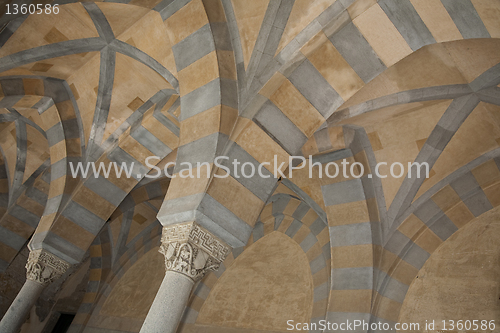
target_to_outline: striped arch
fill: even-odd
[[[230,268],[235,259],[256,241],[275,231],[283,233],[295,241],[303,250],[309,260],[310,267],[314,283],[314,300],[311,321],[315,322],[324,321],[329,301],[329,291],[331,283],[330,268],[330,246],[328,228],[325,220],[303,201],[289,194],[275,194],[264,208],[246,246],[233,249],[218,271],[209,273],[197,286],[187,306],[181,323],[188,324],[194,324],[203,305],[211,290],[225,271]]]
[[[376,161],[371,141],[363,128],[337,121],[389,106],[405,103],[444,99],[452,100],[445,112],[421,147],[415,162],[428,162],[431,168],[454,134],[480,101],[499,105],[496,95],[500,76],[499,65],[495,65],[468,84],[431,87],[401,92],[367,101],[347,108],[339,118],[331,122],[328,127],[316,133],[303,148],[304,152],[315,155],[315,159],[324,165],[329,162],[347,159],[350,163],[359,162],[364,166],[365,174],[361,179],[335,179],[321,185],[326,206],[332,243],[332,259],[338,263],[343,261],[344,267],[332,267],[332,301],[328,316],[333,321],[343,318],[360,319],[393,323],[397,321],[398,314],[409,285],[432,252],[464,224],[496,205],[496,165],[494,161],[485,162],[498,155],[497,149],[463,167],[440,182],[412,203],[424,179],[405,178],[390,208],[386,206],[380,178],[367,179],[366,175],[373,172]],[[474,179],[471,169],[474,169],[480,179]],[[437,205],[438,201],[443,204],[444,209]],[[344,238],[336,238],[337,233]]]
[[[109,225],[103,229],[90,247],[90,278],[87,287],[87,291],[71,326],[71,332],[80,332],[85,328],[93,313],[99,313],[100,309],[116,284],[129,268],[145,254],[155,247],[160,245],[162,227],[157,220],[147,221],[146,227],[126,245],[116,258],[114,255],[114,246],[112,243],[113,233]],[[146,204],[152,200],[150,199],[141,202]],[[130,209],[134,211],[135,207]]]
[[[500,31],[488,18],[488,11],[498,9],[493,3],[481,4],[477,1],[463,0],[456,2],[449,0],[426,2],[418,2],[387,0],[376,2],[358,1],[336,1],[311,22],[278,53],[274,53],[284,30],[265,30],[269,22],[264,22],[256,44],[265,43],[261,48],[255,47],[247,72],[250,87],[248,103],[243,104],[243,115],[253,120],[288,152],[299,152],[303,145],[312,146],[320,151],[326,150],[332,143],[325,141],[326,146],[317,147],[311,136],[326,119],[330,123],[335,123],[347,117],[360,114],[359,109],[345,110],[349,106],[371,99],[356,93],[380,76],[385,77],[395,70],[388,70],[405,58],[426,49],[435,44],[468,39],[499,38]],[[295,1],[281,3],[275,17],[270,14],[269,19],[282,23],[286,21]],[[454,33],[444,34],[443,24]],[[438,25],[435,21],[432,12],[442,20]],[[374,27],[367,22],[385,22]],[[332,140],[339,133],[331,129]],[[254,68],[254,59],[262,74]],[[326,134],[317,132],[318,136],[320,140]],[[343,105],[342,111],[336,111]],[[413,99],[419,99],[413,94]]]
[[[392,323],[397,322],[401,307],[409,287],[411,283],[427,260],[437,248],[457,231],[475,218],[500,205],[500,149],[496,149],[465,165],[442,180],[415,201],[396,222],[397,228],[388,240],[382,251],[383,266],[379,269],[379,280],[373,313],[376,318]]]
[[[78,162],[81,157],[81,141],[78,135],[81,125],[77,107],[69,87],[64,81],[50,78],[32,77],[1,77],[3,99],[1,100],[2,106],[6,108],[21,107],[38,109],[42,123],[42,128],[48,140],[51,169],[47,205],[44,205],[44,216],[55,213],[63,201],[63,193],[71,193],[76,181],[66,178],[68,161]],[[37,228],[38,218],[34,222],[28,223],[33,228]],[[22,189],[21,184],[17,186]]]
[[[130,190],[149,170],[144,167],[144,162],[136,161],[154,153],[162,159],[177,146],[178,126],[162,112],[167,112],[176,99],[176,95],[160,92],[138,109],[129,119],[129,127],[121,128],[106,142],[109,147],[108,154],[97,161],[133,162],[142,175],[139,179],[123,184],[114,176],[115,185],[110,180],[104,180],[99,185],[93,177],[86,179],[74,196],[69,200],[79,180],[69,175],[68,162],[75,164],[81,160],[80,137],[75,137],[75,133],[82,133],[78,112],[73,113],[74,98],[66,82],[50,78],[28,77],[26,78],[2,78],[3,93],[2,106],[7,108],[16,107],[31,107],[39,110],[42,119],[49,123],[43,126],[51,147],[52,178],[49,183],[53,189],[49,197],[41,223],[31,243],[35,247],[49,247],[70,262],[75,262],[81,259],[90,243],[107,218]],[[89,199],[89,191],[96,187],[96,194],[105,194],[105,198],[116,204],[108,208],[108,213],[99,206],[92,209],[100,209],[101,219],[93,219],[89,225],[77,219],[85,219],[85,206],[83,211],[77,199],[83,196]],[[17,217],[22,216],[29,220],[23,221],[31,227],[29,235],[24,231],[18,230],[26,241],[38,224],[41,214],[31,217],[30,213],[17,206],[13,210]],[[11,239],[10,246],[16,240],[15,247],[20,249],[24,243],[17,237],[6,237]],[[62,214],[56,222],[52,220],[62,205],[66,205]],[[135,149],[132,153],[133,157],[127,153],[131,146],[142,147],[143,151]],[[73,226],[66,227],[64,220],[75,220]],[[68,243],[72,243],[71,237],[78,237],[75,241],[76,247]],[[24,96],[23,94],[45,94],[40,96]],[[79,232],[71,233],[75,228],[75,223]],[[15,252],[8,251],[12,259]],[[60,123],[59,112],[63,115]],[[65,147],[69,147],[69,151],[65,152]],[[77,204],[71,204],[75,199]],[[70,251],[63,251],[67,247]],[[21,191],[23,186],[18,186]],[[108,186],[102,186],[106,182]],[[64,186],[65,178],[67,182]]]
[[[236,67],[228,31],[225,8],[220,0],[198,1],[192,1],[165,21],[167,25],[176,35],[176,44],[173,48],[178,70],[181,101],[181,111],[180,142],[177,156],[175,173],[179,176],[183,167],[182,163],[188,162],[195,166],[197,162],[206,164],[193,172],[200,171],[202,178],[173,178],[158,218],[164,225],[195,220],[210,231],[217,235],[233,247],[244,246],[258,217],[258,213],[272,192],[277,179],[255,181],[238,177],[233,173],[227,178],[216,178],[215,174],[220,176],[226,173],[222,170],[214,167],[215,157],[225,155],[230,159],[218,162],[228,166],[235,159],[243,163],[248,162],[256,166],[262,161],[269,161],[273,151],[279,150],[280,161],[289,158],[271,139],[261,138],[264,133],[257,127],[242,118],[238,118],[238,95]],[[254,147],[245,147],[244,137],[258,138],[270,151],[265,153]],[[187,15],[196,15],[199,19],[194,27],[178,24]],[[195,79],[203,69],[205,79]],[[237,200],[245,200],[247,205],[243,208]]]
[[[0,251],[0,271],[5,271],[9,265],[18,253],[24,246],[35,230],[43,213],[44,208],[46,204],[49,190],[50,178],[50,169],[48,169],[48,163],[44,163],[27,179],[23,185],[23,191],[16,200],[16,201],[9,206],[0,218],[0,247],[3,251]]]
[[[336,178],[324,176],[320,180],[322,193],[328,219],[329,233],[331,248],[332,283],[330,291],[330,300],[327,317],[330,322],[339,322],[346,319],[370,321],[371,315],[371,305],[373,301],[372,295],[374,287],[378,282],[377,270],[379,265],[380,252],[377,247],[382,243],[382,235],[385,207],[385,202],[380,182],[367,176],[375,166],[375,159],[365,131],[361,128],[357,128],[353,126],[344,126],[342,133],[346,148],[338,151],[316,156],[313,160],[314,163],[321,163],[321,173],[326,176],[328,163],[335,163],[340,166],[343,160],[348,161],[350,166],[357,162],[364,166],[364,173],[362,177],[358,178],[351,177],[345,178],[341,170]],[[360,170],[356,167],[353,174],[360,175]],[[335,172],[333,167],[329,165],[329,174]]]

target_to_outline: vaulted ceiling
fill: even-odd
[[[158,233],[158,220],[178,220],[188,216],[203,216],[205,224],[239,250],[279,228],[285,215],[291,218],[287,228],[302,230],[297,240],[312,263],[320,254],[326,264],[316,272],[325,275],[315,288],[341,280],[346,271],[369,267],[372,284],[362,280],[355,286],[329,285],[323,299],[315,300],[311,310],[318,317],[337,312],[368,313],[392,321],[395,308],[401,307],[407,287],[432,251],[467,222],[500,204],[500,2],[496,0],[162,0],[111,2],[61,1],[59,14],[0,17],[3,28],[0,34],[0,268],[4,271],[29,238],[33,248],[44,247],[73,264],[81,260],[98,234],[108,232],[110,265]],[[373,172],[376,162],[428,162],[431,166],[430,178],[342,179],[332,180],[307,176],[307,168],[282,181],[277,179],[245,181],[232,175],[226,179],[159,179],[152,181],[143,177],[152,171],[145,161],[149,155],[159,156],[155,163],[162,167],[169,161],[208,161],[211,175],[222,172],[213,166],[215,156],[224,154],[252,164],[271,162],[268,171],[292,155],[313,156],[324,163],[347,158]],[[110,178],[72,177],[69,162],[135,162],[131,179],[111,174]],[[332,303],[331,299],[367,298],[371,308]],[[339,254],[356,259],[332,264],[329,258]],[[395,296],[391,288],[405,291]]]

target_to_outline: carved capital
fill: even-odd
[[[165,260],[166,270],[176,271],[187,276],[196,282],[202,279],[209,270],[214,271],[218,269],[230,251],[230,247],[211,233],[194,222],[190,222],[169,226],[163,227],[161,242],[159,252],[165,256]]]
[[[26,278],[46,286],[61,276],[71,265],[47,251],[43,249],[30,251],[30,252],[26,266]]]

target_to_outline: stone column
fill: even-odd
[[[142,327],[139,333],[174,333],[180,321],[195,283],[203,278],[207,272],[217,270],[230,251],[230,247],[211,233],[194,222],[190,222],[163,227],[160,251],[165,257],[166,274]]]
[[[27,280],[4,316],[0,323],[0,332],[5,333],[17,333],[24,322],[30,310],[46,286],[58,278],[69,268],[69,264],[49,252],[42,249],[38,249],[30,252],[26,266],[27,272]]]

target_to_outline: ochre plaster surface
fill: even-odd
[[[197,324],[259,330],[286,331],[287,327],[286,321],[291,319],[297,322],[309,322],[312,308],[313,296],[313,283],[307,257],[297,243],[284,234],[277,232],[273,232],[255,243],[244,252],[224,273],[212,290],[200,311]]]
[[[400,313],[400,322],[415,322],[436,321],[436,326],[434,332],[442,332],[442,320],[496,320],[497,332],[500,318],[500,306],[499,295],[500,281],[498,277],[500,273],[500,244],[498,240],[500,236],[500,208],[497,207],[475,219],[458,231],[439,247],[428,260],[411,284]],[[419,331],[426,331],[425,327]]]

